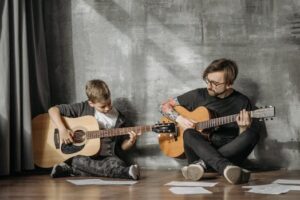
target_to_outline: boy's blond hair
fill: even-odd
[[[102,103],[107,101],[110,100],[110,91],[106,83],[103,81],[99,79],[95,79],[87,82],[86,87],[86,94],[88,98],[88,100],[92,102],[93,103]]]

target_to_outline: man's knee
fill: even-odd
[[[190,129],[186,129],[183,134],[183,137],[184,141],[195,140],[195,139],[199,140],[204,139],[200,132],[199,132],[192,128],[188,128]]]
[[[191,128],[187,128],[189,129],[185,129],[183,133],[183,138],[184,140],[188,140],[192,135],[195,130]]]
[[[260,137],[260,133],[258,131],[246,130],[245,133],[241,133],[246,137],[246,140],[251,141],[253,142],[251,143],[257,143],[259,141]]]

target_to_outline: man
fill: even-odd
[[[248,98],[239,92],[233,89],[233,85],[238,73],[238,68],[235,62],[231,60],[222,58],[214,61],[206,68],[203,74],[203,80],[207,83],[207,88],[199,88],[188,92],[175,98],[170,99],[161,105],[161,113],[166,117],[177,122],[184,130],[183,138],[185,154],[189,165],[182,168],[182,174],[186,179],[197,180],[201,179],[208,168],[212,168],[224,176],[229,183],[238,184],[248,182],[250,176],[250,172],[238,166],[245,160],[259,140],[259,127],[257,121],[252,121],[248,111],[251,110],[252,106]],[[214,113],[219,117],[237,114],[236,123],[232,123],[221,126],[217,129],[211,132],[208,138],[193,128],[195,122],[180,115],[174,108],[176,106],[182,106],[191,112],[200,106],[203,106]]]

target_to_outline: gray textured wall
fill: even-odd
[[[194,88],[206,86],[200,78],[203,70],[212,60],[222,57],[232,58],[239,64],[240,72],[235,89],[245,92],[257,106],[268,105],[276,105],[277,115],[274,121],[266,122],[266,130],[262,134],[261,141],[251,156],[266,166],[276,166],[300,169],[300,158],[299,129],[300,105],[299,101],[300,85],[298,64],[300,60],[299,52],[300,38],[300,1],[289,0],[148,0],[55,0],[46,2],[46,13],[47,47],[51,80],[52,103],[66,103],[85,100],[84,87],[87,80],[97,78],[105,80],[110,86],[115,103],[137,124],[154,124],[161,116],[157,109],[161,102],[169,97],[176,96]],[[142,135],[135,150],[130,152],[130,158],[146,168],[179,168],[185,161],[165,157],[159,150],[157,136],[152,133]]]

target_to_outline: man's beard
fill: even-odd
[[[227,92],[226,88],[225,90],[221,92],[217,92],[213,90],[209,89],[207,89],[210,96],[217,97],[220,95],[225,93],[226,92]]]

